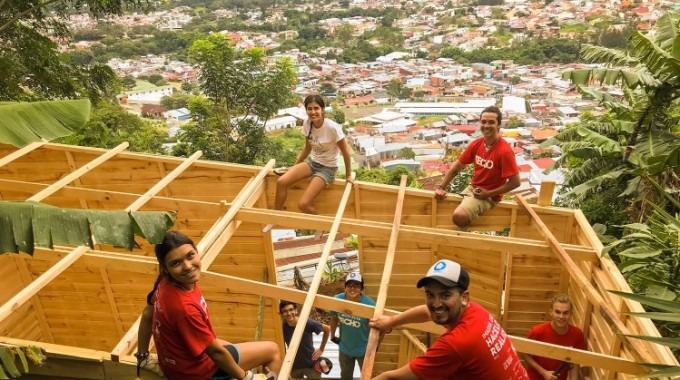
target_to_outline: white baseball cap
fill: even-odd
[[[362,284],[363,286],[363,279],[360,273],[358,272],[352,272],[348,274],[346,278],[345,283],[346,284],[351,281],[354,281]]]
[[[420,288],[426,285],[430,280],[434,280],[449,288],[458,287],[467,290],[470,282],[470,278],[468,273],[460,264],[447,259],[443,259],[436,262],[428,271],[425,277],[420,279],[417,284],[417,288]]]

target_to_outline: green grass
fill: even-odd
[[[579,33],[585,33],[588,29],[587,25],[581,24],[567,24],[569,25],[565,25],[561,26],[560,31],[564,33],[576,32]]]

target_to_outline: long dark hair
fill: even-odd
[[[165,234],[161,243],[155,245],[155,255],[159,264],[159,273],[152,290],[147,294],[147,305],[153,305],[152,298],[161,280],[165,275],[165,271],[163,270],[165,263],[165,259],[169,252],[183,245],[190,244],[196,250],[195,244],[191,238],[178,231],[167,231]]]

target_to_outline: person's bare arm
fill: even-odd
[[[330,335],[330,326],[326,325],[327,324],[322,324],[323,333],[322,338],[321,344],[320,344],[319,348],[314,351],[312,357],[313,360],[317,360],[323,353],[328,340]]]
[[[348,145],[345,138],[337,142],[337,144],[342,154],[345,166],[346,174],[346,181],[354,183],[354,179],[352,177],[351,157]]]
[[[204,352],[213,360],[218,367],[232,376],[237,379],[244,379],[247,375],[246,371],[240,368],[226,348],[222,345],[220,340],[214,339],[206,348]]]
[[[447,172],[441,182],[436,186],[435,191],[435,198],[442,200],[446,197],[446,189],[451,180],[466,166],[459,161],[460,160],[456,160],[452,166]]]
[[[146,306],[142,313],[138,333],[138,353],[147,353],[149,350],[150,341],[152,336],[152,329],[153,307],[152,305],[146,305]]]
[[[384,372],[373,379],[374,380],[419,380],[417,376],[412,372],[408,364],[393,371]]]
[[[330,321],[330,333],[331,341],[336,342],[335,334],[338,324],[338,319],[337,315],[332,315]]]
[[[309,139],[305,138],[305,145],[303,149],[299,154],[296,160],[294,165],[295,165],[302,162],[308,157],[311,152],[312,148],[311,144],[309,141]]]
[[[545,379],[555,380],[556,378],[552,373],[552,372],[545,369],[536,362],[532,355],[526,354],[522,354],[522,356],[526,362],[527,363],[541,375]]]
[[[392,328],[412,323],[424,323],[430,321],[431,319],[429,311],[426,305],[421,305],[409,309],[403,312],[390,317],[385,317],[383,316],[375,319],[371,319],[369,323],[370,327],[375,328],[383,332],[388,333]]]

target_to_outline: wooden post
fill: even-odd
[[[348,182],[345,186],[345,189],[336,213],[334,220],[321,256],[313,279],[307,292],[304,303],[299,315],[297,324],[288,347],[287,352],[283,360],[282,367],[278,377],[282,379],[288,379],[290,375],[295,357],[299,348],[301,339],[312,309],[314,298],[315,298],[323,275],[325,264],[328,259],[344,213],[352,188],[352,184]]]
[[[391,234],[388,245],[387,253],[373,317],[376,318],[382,315],[386,302],[387,292],[394,262],[394,258],[399,231],[407,182],[407,176],[402,174],[401,178],[398,196],[395,208],[395,212]],[[362,375],[362,379],[370,379],[372,376],[372,371],[381,333],[378,329],[371,328],[370,331],[363,363],[361,370]]]
[[[552,199],[556,183],[555,181],[542,181],[537,203],[540,206],[550,206],[552,203]]]

